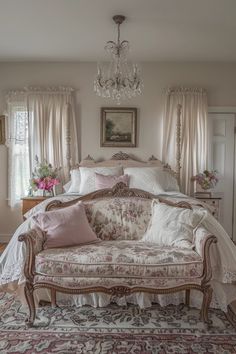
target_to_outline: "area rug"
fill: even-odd
[[[79,353],[96,354],[134,353],[138,354],[195,353],[199,354],[208,353],[236,353],[236,332],[223,312],[219,310],[210,310],[210,317],[214,324],[209,330],[199,319],[199,310],[193,308],[189,309],[185,305],[174,306],[170,305],[164,308],[158,305],[142,310],[133,305],[122,307],[113,304],[108,307],[95,309],[88,306],[80,308],[73,307],[53,308],[49,306],[38,309],[36,327],[32,328],[27,328],[24,323],[25,317],[25,310],[13,296],[0,294],[0,354],[9,353],[13,354],[25,353],[30,354],[47,353],[75,354]]]

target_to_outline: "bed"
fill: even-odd
[[[210,307],[219,308],[227,312],[227,306],[236,299],[236,247],[221,225],[214,219],[209,210],[208,215],[201,225],[217,238],[217,244],[212,247],[210,257],[211,261],[212,275],[211,285],[213,289],[213,298]],[[57,207],[64,203],[70,203],[81,196],[74,192],[54,197],[49,200],[43,202],[32,209],[25,215],[26,219],[17,229],[6,249],[0,258],[0,290],[10,292],[15,292],[17,296],[24,303],[25,299],[24,292],[25,282],[25,278],[23,270],[26,253],[25,244],[17,242],[19,236],[34,227],[33,216],[41,210],[50,209]],[[185,291],[181,292],[166,294],[150,294],[139,292],[117,297],[112,295],[99,292],[95,292],[90,294],[80,294],[71,295],[60,293],[57,294],[57,304],[65,306],[69,306],[73,305],[80,306],[87,304],[95,307],[102,306],[107,306],[111,301],[121,305],[129,303],[137,304],[142,308],[148,307],[153,303],[159,303],[162,307],[171,304],[179,304],[185,302]],[[136,168],[155,167],[160,168],[165,171],[171,176],[172,186],[156,196],[165,200],[176,203],[184,201],[193,205],[199,205],[199,200],[195,200],[179,192],[178,186],[173,179],[178,180],[178,176],[169,166],[164,164],[152,156],[148,162],[141,162],[126,154],[119,153],[112,156],[110,160],[96,163],[90,156],[81,162],[80,166],[89,168],[98,167],[107,167],[122,166],[126,168]],[[40,289],[35,292],[36,306],[40,300],[51,301],[51,292],[46,289]],[[189,305],[199,308],[201,307],[202,299],[201,293],[193,291]],[[87,199],[85,194],[82,199]],[[172,187],[174,183],[176,187]]]

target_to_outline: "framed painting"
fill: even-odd
[[[6,144],[5,143],[6,138],[5,133],[5,116],[3,115],[1,116],[0,117],[0,145]]]
[[[101,110],[101,147],[136,147],[136,142],[137,120],[137,108],[112,108],[110,107],[106,108],[102,107]]]

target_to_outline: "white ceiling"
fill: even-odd
[[[138,61],[236,61],[236,0],[0,0],[0,61],[28,60],[33,61],[89,61],[106,60],[106,56],[103,48],[106,41],[116,39],[116,28],[111,17],[116,14],[124,14],[128,19],[121,27],[121,39],[126,39],[130,41],[131,47],[130,57]]]

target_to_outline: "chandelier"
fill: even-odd
[[[140,76],[140,71],[137,64],[132,64],[127,60],[127,56],[129,49],[129,42],[126,40],[120,41],[120,26],[123,22],[125,20],[125,16],[121,15],[117,15],[112,18],[117,25],[117,42],[111,41],[106,42],[105,50],[111,55],[111,59],[109,64],[104,64],[102,68],[99,64],[98,69],[96,77],[94,81],[94,90],[97,95],[106,98],[111,98],[117,101],[117,104],[120,104],[120,100],[130,98],[135,96],[141,94],[142,90],[143,84],[142,80]]]

